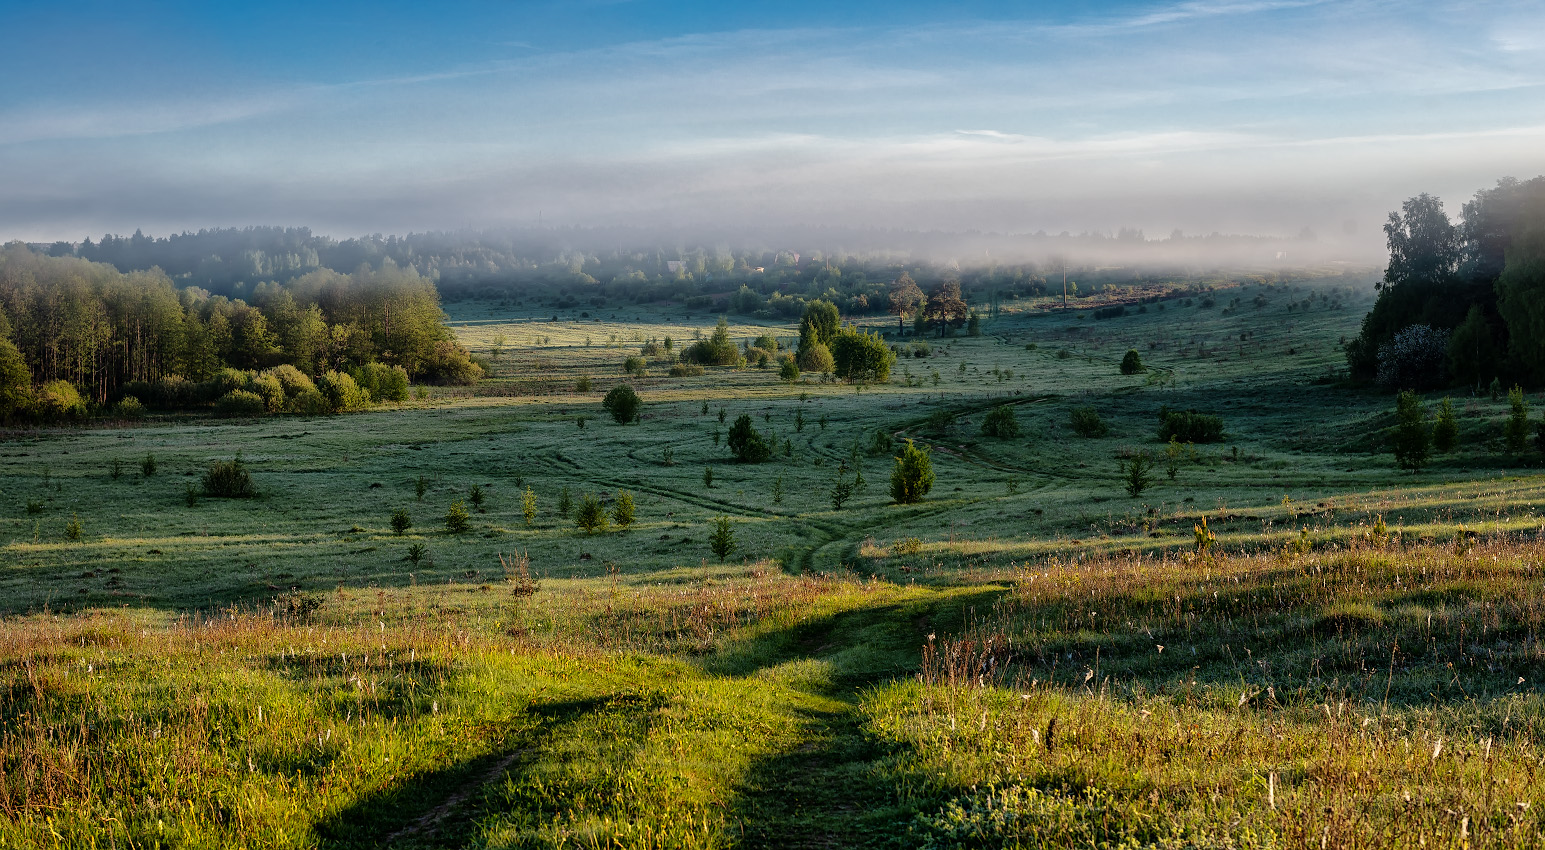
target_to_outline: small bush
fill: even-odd
[[[644,373],[647,365],[645,360],[641,356],[634,355],[626,358],[623,365],[623,370],[629,375],[637,376]]]
[[[916,447],[912,441],[908,440],[900,455],[896,457],[892,473],[890,490],[893,500],[899,504],[911,504],[920,501],[930,491],[935,479],[928,451]]]
[[[1419,396],[1414,391],[1404,390],[1397,395],[1396,425],[1392,440],[1392,450],[1399,468],[1419,471],[1431,453],[1431,432],[1425,408]]]
[[[202,491],[205,496],[223,498],[250,498],[256,496],[257,492],[251,478],[239,454],[234,460],[214,462],[206,472],[202,480]]]
[[[398,509],[392,514],[390,522],[392,528],[395,533],[400,535],[412,527],[411,517],[406,509]]]
[[[409,376],[402,366],[390,366],[377,362],[367,364],[352,371],[351,376],[359,387],[367,393],[369,398],[378,401],[406,402],[409,395]]]
[[[627,424],[636,421],[639,417],[642,403],[638,395],[629,384],[620,384],[609,391],[603,400],[602,405],[612,416],[618,424]]]
[[[292,412],[306,416],[319,416],[328,414],[332,411],[326,396],[316,389],[308,389],[300,392],[288,402],[289,407]]]
[[[606,530],[608,523],[607,515],[598,499],[587,493],[582,496],[580,505],[576,513],[575,520],[576,527],[590,534]]]
[[[65,535],[69,540],[78,541],[82,538],[83,528],[81,523],[77,514],[72,513],[71,519],[66,527]]]
[[[1504,434],[1508,451],[1512,453],[1519,453],[1525,449],[1528,435],[1528,421],[1529,405],[1520,386],[1516,385],[1508,392],[1507,396],[1510,407],[1510,414],[1504,425]]]
[[[262,416],[268,411],[268,407],[264,399],[258,394],[244,390],[236,390],[226,394],[215,403],[215,410],[218,415],[230,418],[252,418]]]
[[[157,462],[153,454],[147,453],[140,464],[143,477],[151,477],[157,472]]]
[[[1161,408],[1158,415],[1160,422],[1158,433],[1159,439],[1166,442],[1173,439],[1183,442],[1198,443],[1219,442],[1223,436],[1223,421],[1219,416],[1200,413],[1193,410],[1183,411],[1171,410],[1166,406]]]
[[[700,365],[691,363],[678,363],[673,365],[669,371],[670,377],[693,377],[702,376],[705,372],[704,368]]]
[[[38,389],[34,397],[35,410],[39,416],[48,419],[79,419],[87,416],[87,409],[77,389],[67,381],[56,380],[47,382]]]
[[[633,496],[629,491],[619,490],[613,507],[612,522],[620,528],[627,528],[635,521],[635,504]]]
[[[278,378],[266,373],[254,376],[246,389],[262,398],[265,406],[265,412],[274,413],[282,411],[286,405],[286,396],[282,385]]]
[[[772,450],[761,434],[754,429],[750,416],[742,413],[728,431],[728,446],[739,461],[745,463],[760,463],[771,459]]]
[[[727,516],[721,516],[713,520],[713,529],[709,536],[710,547],[717,560],[723,563],[737,548],[730,521]]]
[[[305,392],[316,392],[316,386],[313,380],[294,366],[289,364],[282,364],[263,373],[277,380],[283,392],[289,406],[293,409],[294,399]]]
[[[1072,409],[1070,413],[1070,424],[1075,433],[1081,437],[1090,438],[1102,437],[1109,433],[1109,428],[1095,409],[1086,405]]]
[[[337,413],[365,408],[370,402],[370,393],[358,385],[351,375],[335,371],[328,371],[317,382],[318,390],[326,400],[328,410]]]
[[[145,415],[145,407],[135,396],[129,395],[122,398],[114,407],[114,414],[118,417],[124,419],[139,419]]]
[[[450,506],[444,520],[447,531],[454,534],[463,533],[469,530],[471,517],[469,512],[461,500],[456,500]]]
[[[527,526],[532,525],[537,517],[538,509],[537,497],[533,489],[528,486],[525,490],[522,497],[522,514]]]
[[[988,413],[984,418],[980,431],[985,435],[1002,439],[1016,438],[1020,433],[1020,429],[1013,407],[1009,405],[1003,405]]]
[[[1458,427],[1453,405],[1451,398],[1445,397],[1440,404],[1437,420],[1433,430],[1433,444],[1437,451],[1444,453],[1452,452],[1458,446]]]
[[[1149,471],[1152,465],[1146,452],[1139,452],[1128,461],[1120,462],[1119,467],[1122,476],[1125,489],[1132,498],[1138,498],[1151,484],[1151,477]]]
[[[591,391],[591,379],[587,376],[583,376],[576,380],[575,391],[579,393],[587,393]]]
[[[1145,371],[1145,367],[1141,360],[1139,353],[1134,349],[1129,349],[1124,356],[1120,365],[1120,370],[1123,375],[1134,375]]]

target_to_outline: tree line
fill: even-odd
[[[1536,387],[1545,376],[1545,176],[1523,181],[1507,177],[1464,204],[1460,223],[1451,221],[1439,199],[1425,193],[1407,200],[1385,225],[1390,256],[1375,305],[1364,320],[1360,334],[1345,346],[1351,376],[1398,389],[1426,389],[1444,384],[1479,389],[1490,385],[1494,394],[1514,382]]]
[[[398,368],[417,381],[468,384],[482,374],[445,325],[435,285],[414,271],[386,263],[378,271],[365,268],[348,275],[321,268],[282,284],[270,282],[253,287],[250,300],[214,295],[198,287],[179,287],[160,269],[124,273],[109,265],[71,257],[51,257],[14,242],[0,249],[0,417],[49,415],[117,402],[130,388],[183,404],[210,401],[209,392],[234,381],[228,370],[254,374],[285,365],[300,375],[319,378],[332,373],[345,374],[374,363]]]

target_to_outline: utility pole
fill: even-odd
[[[1064,306],[1065,310],[1068,306],[1067,278],[1066,273],[1066,264],[1065,257],[1062,264],[1063,268],[1063,286]]]

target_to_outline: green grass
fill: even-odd
[[[217,421],[154,416],[135,426],[12,432],[0,448],[0,846],[485,846],[489,847],[1194,846],[1511,846],[1542,841],[1538,779],[1541,481],[1537,455],[1509,456],[1500,445],[1506,400],[1460,398],[1462,448],[1416,476],[1396,470],[1384,444],[1394,399],[1329,380],[1368,300],[1289,311],[1280,288],[1257,310],[1249,286],[1236,313],[1168,301],[1106,322],[1021,302],[976,338],[930,339],[931,357],[902,359],[885,386],[779,382],[775,369],[720,370],[674,379],[659,359],[635,383],[646,405],[640,424],[612,425],[599,403],[643,340],[671,335],[679,350],[713,321],[650,308],[599,309],[593,322],[452,304],[453,328],[493,367],[477,387],[433,389],[429,399],[337,417]],[[1160,405],[1222,415],[1225,441],[1193,447],[1171,481],[1161,461],[1141,499],[1126,495],[1118,462],[1137,450],[1157,454]],[[889,505],[890,454],[868,451],[879,431],[932,449],[938,483],[921,505]],[[556,512],[565,487],[574,498],[633,493],[634,525],[588,536]],[[241,454],[259,492],[255,499],[186,498],[210,464]],[[734,464],[722,437],[740,413],[792,448],[759,465]],[[1022,436],[1006,441],[979,433],[984,414],[1013,404]],[[730,517],[738,551],[721,565],[708,548],[712,519]],[[1089,440],[1072,433],[1070,410],[1095,407],[1111,433]],[[840,512],[829,498],[843,464],[867,483]],[[1216,558],[1193,557],[1193,527],[1205,517],[1219,540]],[[796,337],[793,326],[735,323],[731,335]],[[535,594],[500,565],[517,551],[530,558]],[[457,500],[471,508],[469,530],[451,534],[443,519]],[[1148,373],[1120,375],[1126,349],[1141,350]],[[521,513],[527,486],[538,496],[534,523]],[[413,520],[402,535],[390,527],[397,509]]]

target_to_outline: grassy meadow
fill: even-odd
[[[663,356],[630,379],[622,363],[651,339],[683,347],[717,318],[657,307],[592,307],[590,317],[480,301],[447,306],[460,340],[493,367],[484,382],[356,414],[240,421],[179,416],[5,434],[0,455],[0,846],[33,847],[1477,847],[1545,844],[1545,714],[1538,685],[1545,674],[1545,485],[1533,456],[1503,450],[1506,400],[1456,395],[1462,445],[1416,474],[1397,470],[1387,449],[1394,398],[1335,378],[1373,294],[1338,277],[1267,286],[1253,282],[1136,305],[1117,317],[1014,301],[977,336],[891,339],[907,348],[885,385],[779,381],[776,368],[720,369],[674,378]],[[888,487],[894,449],[908,438],[930,449],[938,480],[920,505],[892,505]],[[1162,405],[1221,415],[1225,437],[1166,458],[1156,415]],[[593,495],[610,511],[626,491],[637,505],[632,523],[586,535],[558,507]],[[254,499],[217,499],[198,492],[205,469],[239,454],[259,492]],[[779,446],[768,464],[735,464],[724,438],[741,413]],[[599,404],[608,389],[627,379],[645,401],[641,422],[618,426]],[[1150,486],[1130,496],[1121,470],[1139,452],[1156,459]],[[1007,404],[1022,432],[1010,440],[982,435],[982,417]],[[795,326],[734,321],[731,337],[797,339]],[[709,548],[714,519],[728,517],[737,547],[722,563]],[[1079,437],[1069,416],[1083,406],[1098,411],[1108,433]],[[447,530],[446,515],[458,501],[471,515],[466,531]],[[1147,371],[1121,375],[1126,350],[1139,350]],[[856,486],[839,510],[831,498],[839,478]],[[1205,520],[1217,542],[1199,552],[1197,526]]]

